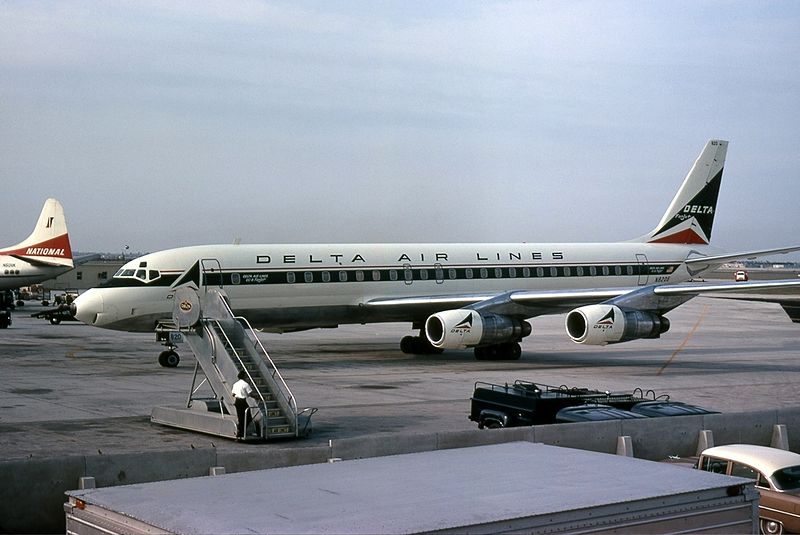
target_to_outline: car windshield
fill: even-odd
[[[796,490],[800,489],[800,466],[792,466],[777,471],[772,474],[772,479],[777,489],[784,491]]]

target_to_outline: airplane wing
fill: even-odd
[[[684,261],[691,269],[699,266],[705,269],[711,266],[717,266],[734,260],[753,259],[760,257],[776,254],[785,254],[800,250],[800,246],[791,246],[782,248],[735,253],[715,256],[710,256],[691,258]]]
[[[792,288],[800,288],[800,278],[799,279],[747,282],[691,283],[634,287],[542,291],[530,290],[518,290],[495,294],[470,294],[371,299],[363,304],[367,307],[416,313],[421,316],[445,310],[462,308],[526,318],[542,315],[563,313],[580,306],[601,303],[612,304],[626,308],[666,312],[700,294],[727,292],[743,293]]]

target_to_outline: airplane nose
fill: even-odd
[[[103,314],[104,306],[102,295],[98,292],[94,290],[90,290],[76,297],[71,306],[71,311],[74,317],[80,321],[87,324],[92,325],[96,324],[100,314]]]

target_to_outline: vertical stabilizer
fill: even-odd
[[[46,200],[33,232],[23,241],[15,245],[0,250],[0,254],[15,256],[30,261],[49,265],[68,266],[73,267],[72,254],[63,207],[59,201],[51,198]]]
[[[710,244],[712,229],[727,149],[728,141],[720,140],[709,140],[684,180],[679,190],[658,225],[648,234],[636,240],[651,243],[692,244]]]

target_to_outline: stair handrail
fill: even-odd
[[[276,393],[283,397],[291,409],[291,414],[295,436],[298,436],[298,409],[295,397],[274,362],[271,358],[249,322],[245,317],[239,316],[233,316],[236,320],[242,322],[252,336],[252,340],[261,353],[262,359],[264,359],[271,369],[272,378],[278,383],[280,387]],[[226,301],[225,307],[233,314]]]
[[[277,392],[273,392],[274,395],[283,397],[290,409],[292,422],[292,429],[297,437],[299,432],[298,425],[298,410],[295,397],[285,380],[258,337],[248,320],[241,316],[235,316],[226,300],[222,298],[222,302],[227,312],[233,317],[235,321],[239,321],[249,331],[252,336],[251,340],[259,351],[263,361],[268,364],[270,374],[278,387]],[[224,329],[218,320],[214,320],[220,328],[228,344],[231,348],[240,364],[247,374],[254,388],[258,393],[263,405],[266,406],[266,402],[261,393],[256,386],[253,378],[245,366]],[[269,413],[265,410],[265,418],[269,421]]]
[[[231,350],[232,356],[236,358],[241,368],[246,374],[253,389],[258,395],[261,401],[261,407],[266,407],[266,401],[256,384],[256,382],[248,370],[237,351],[220,321],[216,319],[210,319],[206,321],[212,321],[219,328],[219,332],[224,338]],[[264,416],[268,422],[269,416],[268,411],[264,410]],[[217,350],[216,344],[214,347],[215,351]],[[216,372],[220,373],[219,368]],[[226,303],[226,308],[229,310]]]

